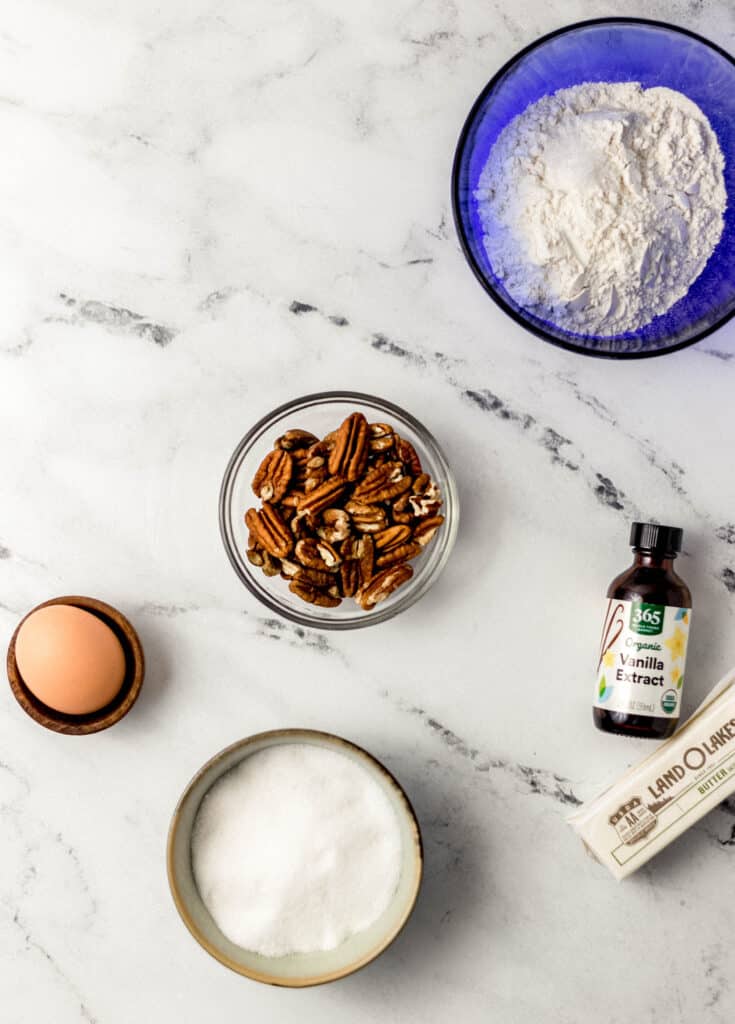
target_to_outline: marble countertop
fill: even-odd
[[[640,516],[675,522],[686,529],[681,569],[696,599],[685,709],[691,709],[735,659],[735,478],[731,470],[735,323],[688,350],[657,360],[612,364],[556,350],[525,333],[491,304],[466,267],[452,226],[448,184],[455,139],[475,95],[501,63],[540,34],[578,18],[613,13],[603,0],[337,2],[332,0],[5,1],[0,18],[0,214],[0,415],[3,461],[0,525],[0,639],[5,645],[21,614],[52,595],[88,592],[129,614],[145,643],[149,675],[134,711],[111,731],[79,740],[47,733],[22,714],[7,687],[0,694],[0,995],[2,1024],[199,1024],[204,1021],[345,1024],[464,1021],[505,1023],[731,1022],[735,1009],[731,890],[735,859],[735,801],[713,813],[633,878],[618,886],[585,854],[564,817],[651,749],[643,743],[603,736],[591,727],[590,704],[602,598],[609,579],[626,564],[629,521]],[[416,804],[426,844],[426,880],[416,913],[394,947],[370,968],[333,986],[296,993],[259,986],[228,972],[197,947],[178,919],[168,892],[163,853],[170,814],[187,780],[210,754],[247,733],[291,724],[324,728],[362,743],[392,767]],[[438,436],[456,470],[463,506],[461,534],[449,566],[428,597],[395,621],[347,635],[308,632],[273,618],[245,592],[226,561],[217,529],[217,494],[226,459],[246,428],[277,403],[320,388],[353,388],[381,394],[414,412]],[[646,14],[690,26],[735,52],[735,9],[730,1],[614,3],[614,13]]]

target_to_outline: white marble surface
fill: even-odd
[[[679,355],[626,365],[586,359],[545,346],[505,319],[479,288],[463,261],[451,223],[447,184],[456,136],[474,96],[502,61],[544,31],[612,8],[599,0],[394,0],[194,0],[151,4],[142,0],[5,0],[0,11],[0,216],[1,641],[5,644],[22,612],[53,594],[90,592],[123,608],[139,627],[150,665],[142,697],[129,718],[108,733],[78,740],[49,734],[23,715],[6,687],[0,696],[0,1017],[4,1024],[117,1024],[446,1022],[726,1022],[735,1014],[732,883],[735,866],[735,802],[710,816],[632,880],[618,887],[584,853],[563,820],[574,802],[592,795],[650,747],[596,733],[589,708],[602,593],[626,560],[628,520],[653,515],[687,530],[682,572],[696,594],[687,708],[735,661],[735,480],[731,471],[735,324]],[[417,804],[426,842],[426,883],[414,919],[388,955],[355,977],[318,990],[288,993],[247,982],[212,961],[185,932],[169,899],[163,862],[167,823],[180,790],[206,757],[243,734],[295,723],[339,732],[366,746],[392,766]],[[464,523],[451,565],[429,596],[397,621],[352,635],[309,634],[270,617],[244,591],[224,558],[216,523],[217,489],[228,454],[255,418],[298,393],[342,386],[381,393],[422,417],[447,448],[461,487]],[[733,1],[653,0],[612,9],[676,20],[735,50]]]

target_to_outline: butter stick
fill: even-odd
[[[568,820],[593,855],[619,880],[635,871],[687,829],[735,791],[735,672],[734,668],[713,690],[682,728],[607,790],[575,812]]]

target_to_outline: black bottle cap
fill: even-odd
[[[642,550],[649,550],[676,555],[681,551],[683,536],[683,530],[677,527],[648,523],[634,522],[631,527],[630,540],[631,547]]]

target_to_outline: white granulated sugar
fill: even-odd
[[[709,121],[697,105],[680,93],[667,88],[643,89],[638,82],[620,83],[587,83],[560,91],[531,105],[504,128],[491,151],[476,192],[485,233],[484,244],[494,270],[517,303],[563,328],[584,334],[611,336],[640,328],[682,298],[702,271],[722,233],[726,197],[723,155]]]
[[[402,861],[400,823],[389,798],[367,769],[343,753],[308,744],[280,744],[252,754],[214,784],[204,798],[196,818],[192,841],[192,865],[196,885],[208,910],[224,935],[241,947],[270,957],[332,949],[375,922],[388,906],[398,886]]]

